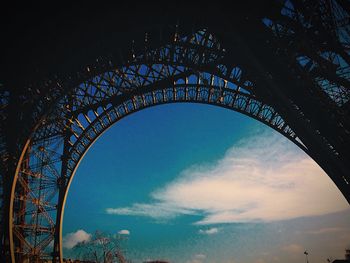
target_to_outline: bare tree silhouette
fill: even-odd
[[[126,237],[123,235],[116,234],[114,235],[106,234],[100,231],[96,231],[92,237],[89,241],[82,242],[77,244],[73,249],[77,255],[79,259],[92,261],[98,263],[110,263],[114,262],[125,263],[131,263],[131,261],[126,259],[122,250],[121,247],[122,240]]]

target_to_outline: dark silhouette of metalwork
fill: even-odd
[[[349,263],[350,261],[350,249],[346,249],[345,251],[346,251],[345,255],[345,259],[339,259],[333,260],[335,261],[328,259],[330,260],[326,260],[329,262],[336,263]]]
[[[162,26],[152,22],[145,30],[130,30],[130,36],[135,35],[136,40],[110,48],[110,53],[94,57],[94,62],[81,62],[79,71],[60,69],[51,61],[43,64],[58,74],[41,73],[19,80],[13,77],[1,84],[1,225],[1,258],[7,262],[38,261],[51,258],[56,262],[62,260],[62,226],[64,209],[69,187],[79,163],[91,146],[102,133],[123,117],[148,107],[169,103],[187,102],[213,105],[233,110],[254,118],[277,131],[297,145],[318,163],[338,187],[350,203],[350,135],[350,67],[350,34],[349,17],[350,9],[348,0],[333,0],[311,1],[292,0],[288,1],[268,1],[259,4],[248,1],[248,5],[233,11],[232,22],[227,10],[214,16],[216,22],[193,15],[189,23],[187,12],[202,11],[194,6],[188,6],[182,15],[173,5],[172,18],[176,18],[176,23],[162,17]],[[90,50],[95,54],[104,50],[94,47]],[[159,12],[147,7],[144,12]],[[7,85],[16,85],[20,88],[11,88]],[[209,12],[210,6],[202,12]],[[256,9],[249,8],[255,3]]]

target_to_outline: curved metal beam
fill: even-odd
[[[228,66],[224,64],[225,51],[211,34],[204,30],[180,39],[175,35],[174,40],[169,44],[154,50],[145,50],[143,54],[136,56],[133,52],[124,66],[106,65],[99,69],[87,68],[85,73],[78,77],[74,81],[83,80],[72,87],[72,81],[55,98],[57,102],[42,124],[33,135],[31,152],[27,152],[28,147],[24,148],[22,155],[27,154],[39,163],[36,167],[32,162],[26,171],[21,171],[22,156],[17,167],[11,199],[10,223],[11,255],[14,263],[16,250],[14,244],[22,241],[27,250],[19,250],[35,257],[43,256],[43,252],[55,233],[54,260],[62,260],[62,226],[65,203],[70,185],[80,162],[90,147],[106,130],[123,117],[146,108],[168,103],[182,103],[186,102],[208,104],[230,109],[247,115],[271,127],[289,139],[310,155],[306,146],[300,141],[295,133],[273,106],[263,100],[263,96],[258,96],[257,88],[248,78],[246,73],[232,63]],[[14,202],[22,198],[15,190],[26,185],[19,177],[29,173],[35,189],[27,188],[34,193],[38,191],[39,195],[29,200],[34,211],[25,211],[33,214],[35,218],[44,218],[47,224],[41,227],[36,223],[34,228],[29,224],[21,226],[19,218],[24,215],[13,210]],[[34,238],[33,244],[20,234],[19,227]],[[57,146],[51,141],[56,139],[61,143],[64,142],[65,146]],[[42,190],[53,196],[50,200],[45,195],[41,195]],[[59,189],[58,200],[55,189]],[[51,221],[56,216],[56,224]],[[54,172],[60,168],[62,172]],[[58,153],[59,159],[56,155],[51,153]]]

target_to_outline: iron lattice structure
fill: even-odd
[[[350,167],[349,163],[350,131],[349,105],[350,95],[350,41],[349,6],[347,1],[277,1],[272,12],[255,18],[254,28],[260,32],[257,45],[252,39],[252,35],[239,32],[228,32],[203,24],[192,26],[191,32],[181,31],[181,24],[170,25],[159,41],[152,41],[149,33],[145,32],[142,44],[130,43],[130,49],[120,53],[117,61],[107,57],[97,59],[95,63],[68,77],[57,77],[27,86],[18,93],[1,87],[1,110],[2,124],[6,124],[12,112],[16,111],[16,136],[11,135],[11,126],[2,125],[1,148],[1,189],[2,223],[5,227],[1,230],[2,258],[14,262],[38,262],[51,258],[56,262],[62,261],[62,226],[64,209],[69,187],[79,163],[90,147],[102,133],[123,117],[148,107],[169,103],[186,102],[208,104],[230,109],[251,117],[269,126],[296,144],[319,164],[324,169],[350,203]],[[22,109],[18,112],[18,103],[22,103]]]

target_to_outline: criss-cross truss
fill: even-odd
[[[58,237],[54,246],[56,252],[60,252],[61,238],[59,234],[65,201],[69,186],[79,162],[92,144],[106,129],[125,116],[145,108],[166,103],[185,102],[199,103],[215,105],[237,111],[259,120],[282,134],[306,151],[306,148],[297,137],[295,133],[272,106],[260,100],[251,92],[254,84],[245,77],[244,72],[237,66],[229,68],[219,62],[226,53],[211,34],[203,30],[189,37],[180,39],[169,45],[134,58],[129,64],[103,73],[88,79],[76,87],[57,103],[56,107],[33,136],[33,142],[23,159],[20,169],[15,193],[12,236],[14,244],[16,244],[14,253],[21,253],[20,257],[51,257],[53,238]]]
[[[80,159],[87,149],[102,132],[107,129],[114,123],[125,116],[141,109],[161,104],[177,102],[192,102],[210,104],[234,110],[243,113],[256,119],[264,123],[278,131],[307,151],[307,150],[297,139],[296,135],[276,111],[270,106],[258,100],[244,89],[239,87],[234,88],[233,84],[225,80],[209,74],[197,75],[193,75],[172,81],[174,83],[165,83],[155,87],[147,87],[113,99],[110,101],[106,101],[106,105],[100,106],[96,109],[83,112],[79,111],[71,117],[71,121],[70,130],[72,134],[69,140],[71,146],[70,153],[70,160],[67,165],[68,173],[68,177],[72,174]],[[207,75],[208,78],[203,77]]]
[[[258,66],[242,66],[242,56],[247,55],[247,61],[250,54],[225,46],[206,28],[182,37],[176,30],[168,41],[156,48],[149,48],[147,33],[143,50],[137,52],[132,48],[128,55],[118,64],[108,61],[102,65],[88,67],[72,81],[50,81],[44,84],[46,94],[37,88],[30,88],[24,98],[40,98],[33,101],[31,118],[35,129],[22,148],[14,178],[9,211],[9,244],[12,261],[21,262],[27,260],[31,262],[52,258],[56,261],[62,260],[62,224],[65,203],[69,187],[79,163],[89,148],[102,133],[123,117],[148,107],[164,104],[182,102],[209,104],[233,110],[251,117],[269,126],[293,142],[318,162],[346,197],[350,201],[350,185],[344,162],[346,151],[348,119],[344,116],[349,103],[349,57],[350,37],[348,24],[342,22],[343,13],[330,17],[331,10],[343,10],[334,2],[332,6],[322,1],[316,7],[305,4],[307,8],[300,10],[287,1],[276,19],[265,18],[261,24],[270,30],[275,49],[268,56],[279,58],[288,70],[282,69],[273,75],[273,68],[263,69]],[[315,48],[305,49],[304,46],[316,47],[319,23],[326,28],[325,32],[342,41],[323,44]],[[285,77],[290,70],[293,77],[282,83],[287,88],[275,86],[282,84],[278,80],[280,72]],[[331,118],[324,121],[327,125],[320,125],[317,109]],[[2,110],[7,108],[8,94],[2,94]],[[308,17],[307,13],[315,10],[320,14],[321,20],[314,16]],[[315,34],[315,38],[305,38],[305,34]],[[2,156],[9,156],[1,147]],[[4,143],[1,137],[0,146]]]

